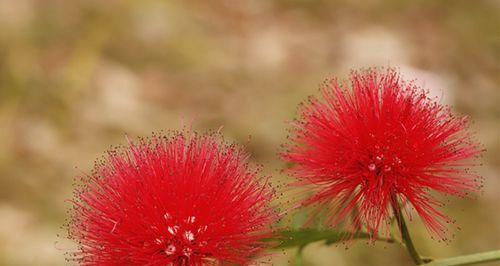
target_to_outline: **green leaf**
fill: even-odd
[[[268,241],[276,241],[280,244],[275,247],[278,248],[288,248],[297,246],[302,247],[312,242],[325,241],[325,244],[329,245],[343,241],[352,237],[352,233],[343,231],[330,230],[308,229],[300,229],[298,230],[286,230],[277,232],[276,236],[272,239],[268,239]],[[358,233],[353,236],[355,238],[367,238],[370,236],[366,233]]]

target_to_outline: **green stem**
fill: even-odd
[[[471,265],[483,263],[496,261],[500,261],[500,250],[491,251],[461,256],[437,260],[425,265],[434,266],[452,266],[467,265]]]
[[[403,242],[411,257],[415,264],[418,265],[424,264],[426,261],[423,260],[417,251],[414,245],[412,240],[404,218],[402,212],[401,208],[395,196],[394,195],[392,206],[394,210],[394,214],[398,223],[399,228],[401,233]]]
[[[306,246],[300,246],[297,251],[297,254],[296,252],[294,263],[295,261],[295,266],[302,266],[303,264],[303,258],[302,254],[303,248]]]

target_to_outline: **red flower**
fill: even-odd
[[[76,190],[72,218],[69,224],[69,237],[78,242],[79,251],[74,253],[74,260],[83,265],[208,265],[245,264],[266,246],[261,239],[270,235],[270,224],[275,221],[275,215],[269,204],[274,193],[257,178],[258,170],[253,170],[248,164],[248,154],[233,145],[226,145],[213,136],[188,136],[178,134],[171,137],[156,137],[110,152],[106,159],[99,163],[92,174],[81,178],[83,184]]]
[[[294,185],[310,185],[314,194],[301,203],[305,205],[317,204],[329,213],[328,223],[335,225],[352,215],[352,229],[364,227],[375,237],[383,229],[387,232],[392,213],[391,209],[401,203],[409,203],[416,211],[430,231],[444,239],[446,235],[445,223],[451,220],[435,208],[442,205],[430,192],[434,191],[456,196],[465,196],[468,192],[477,190],[476,176],[468,171],[468,167],[474,165],[470,159],[478,155],[479,151],[466,130],[468,123],[466,118],[453,116],[449,108],[432,101],[425,91],[410,82],[403,81],[394,69],[383,72],[374,69],[353,73],[350,77],[351,91],[346,84],[331,80],[322,91],[323,101],[311,96],[300,108],[300,118],[294,122],[291,132],[291,143],[285,145],[287,150],[281,156],[287,161],[293,163],[290,171],[298,180]]]

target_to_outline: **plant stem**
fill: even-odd
[[[425,265],[434,266],[449,266],[470,265],[477,264],[495,261],[500,261],[500,250],[494,250],[496,251],[491,251],[473,254],[443,259],[437,260]]]
[[[410,255],[412,259],[416,265],[420,265],[425,263],[424,261],[416,250],[407,227],[406,224],[405,220],[403,216],[401,208],[395,196],[393,196],[393,200],[392,205],[397,222],[401,233],[403,242]]]
[[[303,264],[303,258],[302,254],[303,248],[306,246],[300,246],[297,251],[297,254],[296,252],[294,263],[295,261],[295,266],[302,266]]]

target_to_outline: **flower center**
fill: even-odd
[[[401,164],[401,159],[397,156],[391,155],[393,156],[387,155],[385,155],[381,153],[379,153],[371,157],[369,161],[368,160],[367,168],[370,172],[376,174],[374,175],[379,175],[383,173],[387,173],[391,172]]]
[[[155,239],[156,244],[160,245],[163,253],[174,260],[188,260],[194,254],[204,254],[198,251],[208,244],[206,241],[198,241],[197,237],[205,231],[207,230],[208,226],[201,226],[196,224],[196,216],[190,216],[178,222],[173,221],[172,217],[169,213],[165,213],[164,217],[165,221],[168,225],[166,231],[162,237]]]

